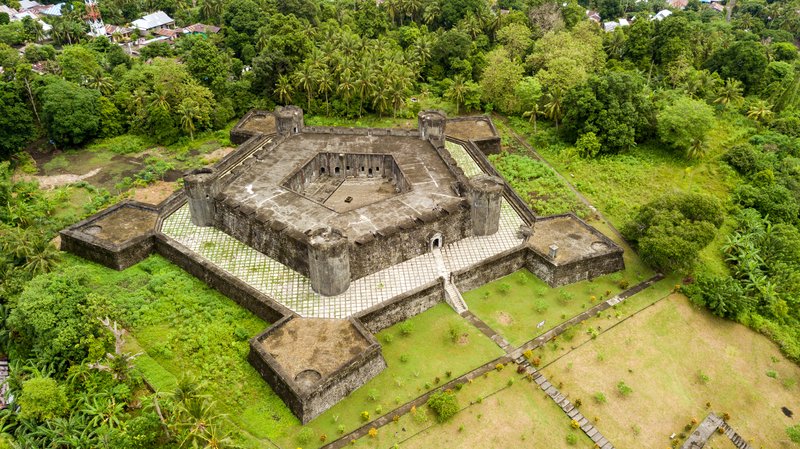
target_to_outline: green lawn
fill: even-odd
[[[353,447],[386,449],[398,446],[405,449],[416,448],[499,448],[522,447],[545,449],[568,446],[566,440],[568,434],[574,434],[577,441],[573,448],[586,449],[594,446],[582,432],[571,429],[570,421],[564,413],[532,383],[514,372],[514,365],[508,365],[501,372],[492,371],[463,386],[456,394],[461,409],[451,420],[439,424],[428,407],[421,407],[414,412],[405,414],[397,421],[380,428],[376,437],[365,436],[355,442]]]
[[[302,447],[316,447],[321,445],[320,437],[324,435],[331,440],[364,424],[360,414],[366,410],[372,420],[446,382],[503,355],[503,351],[484,335],[456,313],[447,304],[441,303],[431,309],[408,320],[413,331],[405,337],[401,333],[401,323],[393,326],[377,334],[388,367],[362,387],[308,424],[314,436],[311,442]],[[284,447],[295,447],[299,445],[298,436],[301,428],[293,428],[286,437],[278,441]],[[450,338],[452,328],[459,337],[455,344]]]

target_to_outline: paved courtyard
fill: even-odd
[[[439,277],[435,259],[431,252],[351,282],[350,288],[341,295],[326,297],[314,292],[307,277],[255,250],[213,227],[196,227],[191,222],[187,204],[164,220],[161,231],[181,244],[200,257],[206,259],[287,307],[302,317],[317,318],[345,318],[406,292],[428,284]],[[471,237],[443,246],[442,252],[447,270],[452,272],[475,265],[488,258],[522,244],[523,240],[517,232],[523,221],[504,199],[501,206],[500,230],[491,236]],[[461,145],[447,142],[447,149],[469,178],[483,172]]]

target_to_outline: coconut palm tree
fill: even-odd
[[[315,86],[316,70],[313,64],[310,60],[306,60],[296,72],[292,76],[295,86],[299,89],[305,90],[307,95],[307,107],[306,111],[311,111],[311,106],[312,96]]]
[[[445,97],[456,104],[456,115],[459,115],[460,109],[460,105],[464,103],[465,96],[467,92],[466,82],[463,76],[457,74],[448,88],[445,93]]]
[[[544,112],[547,117],[554,121],[557,129],[559,125],[559,121],[563,115],[562,105],[563,93],[560,88],[556,88],[547,93],[545,97],[547,101],[544,106]]]
[[[182,128],[190,134],[190,139],[193,139],[193,133],[195,129],[195,120],[198,115],[198,105],[192,100],[187,99],[180,104],[177,111],[180,117],[180,121]]]
[[[530,117],[529,121],[533,124],[534,128],[534,134],[538,133],[537,132],[537,116],[542,115],[542,110],[538,103],[534,103],[529,110],[523,113],[523,117]]]
[[[279,102],[285,105],[290,104],[292,100],[292,85],[287,74],[279,76],[277,84],[274,90],[274,94],[278,96]]]
[[[720,87],[717,93],[717,97],[713,102],[719,104],[726,108],[730,105],[735,106],[739,106],[744,101],[742,83],[738,80],[729,78],[725,80],[724,85]]]
[[[317,76],[315,80],[315,83],[317,87],[318,93],[323,94],[325,98],[326,112],[326,116],[330,115],[329,114],[329,94],[333,91],[334,83],[333,76],[330,70],[328,70],[326,65],[324,70],[317,71]]]
[[[52,243],[43,235],[33,235],[29,233],[26,242],[28,249],[23,269],[32,276],[34,276],[51,271],[57,263],[60,257],[60,253]]]
[[[768,121],[773,117],[772,105],[768,103],[764,100],[759,99],[752,104],[749,108],[747,113],[747,117],[754,120],[760,124]]]

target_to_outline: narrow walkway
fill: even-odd
[[[722,418],[711,412],[692,434],[688,438],[681,447],[681,449],[699,449],[703,448],[711,437],[721,428],[724,435],[731,440],[735,447],[739,449],[753,449],[751,445],[734,431]]]
[[[466,311],[460,314],[460,315],[467,320],[474,326],[479,329],[482,333],[488,337],[496,344],[508,354],[510,354],[514,349],[506,339],[496,332],[477,316],[470,311]]]
[[[577,422],[580,429],[596,444],[595,448],[606,449],[613,449],[614,447],[587,418],[583,416],[581,412],[554,386],[539,372],[535,369],[525,357],[521,356],[514,360],[514,361],[525,369],[526,373],[531,376],[536,385],[550,397],[567,415],[571,420]]]

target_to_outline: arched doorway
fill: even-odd
[[[441,248],[443,245],[443,238],[441,234],[439,233],[435,233],[431,238],[430,243],[430,247],[431,251]]]

